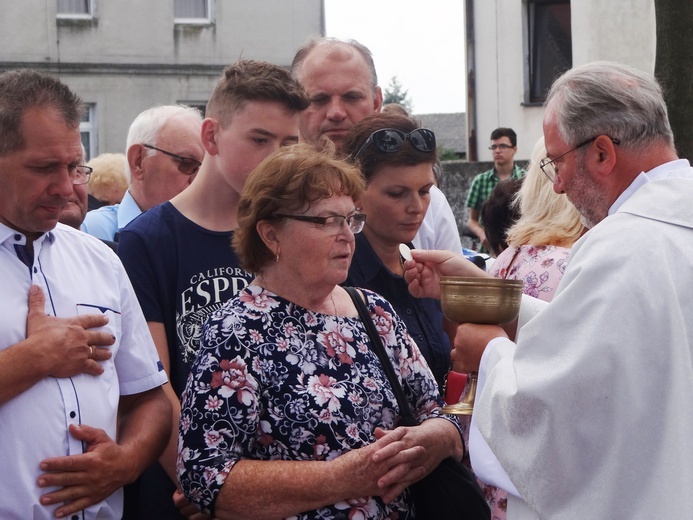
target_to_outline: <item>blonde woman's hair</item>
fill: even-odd
[[[127,176],[127,160],[125,154],[121,153],[102,153],[88,162],[87,165],[93,168],[93,172],[87,186],[88,193],[100,201],[105,201],[113,191],[117,191],[120,195],[121,200],[127,190],[129,182]],[[109,204],[114,204],[120,202],[119,200],[115,202],[109,200]]]
[[[512,247],[519,247],[523,245],[533,245],[537,246],[550,245],[565,247],[571,247],[582,235],[585,230],[578,211],[566,197],[555,193],[552,184],[539,168],[539,162],[547,155],[543,136],[535,145],[522,187],[513,199],[513,204],[519,208],[520,218],[509,230],[507,234],[507,244]]]

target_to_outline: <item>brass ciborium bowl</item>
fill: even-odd
[[[523,280],[512,280],[489,278],[441,277],[440,285],[441,293],[441,306],[443,313],[447,319],[459,323],[495,324],[500,325],[512,322],[519,314],[523,285]],[[448,404],[442,408],[442,412],[447,414],[472,415],[477,383],[477,372],[468,374],[466,387],[459,402],[454,404]]]
[[[511,322],[518,316],[523,286],[523,281],[491,278],[447,277],[441,277],[440,284],[442,313],[452,322],[463,323],[492,324],[501,325]]]

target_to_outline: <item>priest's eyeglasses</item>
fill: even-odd
[[[556,161],[568,154],[573,152],[595,141],[600,136],[598,135],[580,143],[572,149],[564,153],[553,159],[546,157],[540,161],[539,165],[542,171],[551,182],[555,184],[556,182],[556,174],[558,170],[556,165]],[[615,145],[620,145],[620,140],[618,139],[607,136]]]

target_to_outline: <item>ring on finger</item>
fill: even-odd
[[[88,358],[90,358],[90,360],[93,356],[93,347],[91,346],[89,346],[89,351]]]

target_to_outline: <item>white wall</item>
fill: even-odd
[[[573,64],[578,65],[597,60],[617,61],[650,72],[654,72],[656,41],[656,28],[654,0],[632,0],[618,2],[610,0],[574,0],[571,9],[573,40]]]
[[[543,107],[525,105],[525,73],[527,60],[526,27],[526,2],[522,0],[468,0],[474,2],[476,63],[476,108],[479,161],[492,161],[491,152],[487,149],[491,130],[501,126],[514,128],[518,136],[518,160],[528,160],[535,143],[542,133]],[[573,66],[597,60],[617,61],[652,72],[656,50],[654,0],[630,0],[626,2],[610,0],[572,0],[571,5],[571,18],[573,42]]]

